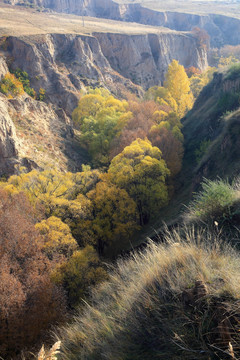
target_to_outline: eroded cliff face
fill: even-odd
[[[114,92],[118,92],[121,88],[126,88],[134,92],[142,91],[129,80],[116,73],[111,67],[108,61],[102,52],[98,40],[94,37],[88,36],[51,34],[25,37],[10,37],[8,40],[8,51],[13,60],[11,66],[14,68],[19,68],[25,71],[29,74],[31,80],[31,84],[37,91],[40,87],[46,89],[47,101],[55,106],[55,109],[63,109],[66,114],[70,117],[72,112],[77,105],[80,97],[80,89],[84,89],[87,86],[105,86]]]
[[[14,171],[14,166],[16,163],[16,159],[18,155],[19,148],[19,142],[16,133],[15,127],[11,118],[8,112],[8,108],[7,103],[4,98],[4,96],[0,95],[0,175],[6,174],[10,172],[10,173]]]
[[[74,171],[79,170],[86,157],[83,150],[80,151],[73,137],[73,132],[71,122],[62,109],[57,109],[49,103],[38,101],[33,99],[25,93],[22,95],[14,98],[10,98],[0,93],[0,176],[13,174],[18,171],[19,166],[25,166],[29,171],[33,168],[43,168],[48,166],[55,167],[62,170],[70,170]],[[4,59],[0,57],[0,79],[9,71],[8,66]]]
[[[206,50],[200,46],[197,41],[191,34],[170,31],[157,34],[137,35],[131,35],[103,33],[95,33],[91,36],[77,35],[62,35],[58,34],[23,37],[19,38],[9,37],[9,53],[13,60],[12,67],[22,69],[29,74],[32,85],[37,91],[40,87],[46,89],[47,101],[57,108],[62,108],[69,117],[79,101],[79,91],[89,85],[94,86],[104,86],[120,96],[121,90],[127,89],[137,93],[142,93],[138,85],[146,89],[151,86],[160,84],[164,79],[164,75],[170,62],[175,58],[186,67],[194,66],[202,70],[207,67],[207,57]]]
[[[80,96],[80,91],[88,86],[103,86],[120,96],[122,91],[128,90],[142,95],[142,87],[147,88],[161,83],[168,65],[173,58],[177,59],[185,66],[195,66],[201,69],[207,67],[206,51],[198,46],[196,39],[191,34],[168,31],[159,34],[137,35],[131,35],[96,33],[91,36],[65,34],[53,34],[18,37],[9,37],[7,41],[7,49],[3,55],[10,61],[12,69],[20,68],[29,74],[31,87],[38,91],[42,87],[46,92],[46,102],[35,101],[26,94],[17,98],[9,99],[2,95],[0,104],[1,120],[0,156],[2,160],[0,167],[0,174],[6,170],[7,159],[15,159],[18,163],[27,157],[34,161],[31,165],[42,167],[55,165],[62,169],[80,170],[83,160],[81,153],[73,149],[73,125],[71,119],[72,112],[77,106]],[[0,79],[9,71],[4,57],[0,57]]]
[[[153,34],[129,36],[120,34],[95,33],[94,36],[98,39],[103,53],[106,57],[113,68],[125,77],[129,78],[135,83],[140,85],[146,89],[152,86],[162,83],[169,64],[174,59],[178,60],[185,68],[193,66],[203,70],[208,66],[206,49],[200,47],[196,39],[188,33],[163,32],[158,34]]]

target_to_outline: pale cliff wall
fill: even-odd
[[[117,87],[125,87],[136,92],[140,91],[137,86],[127,79],[125,79],[114,71],[105,57],[102,52],[98,41],[95,37],[89,36],[70,35],[50,34],[52,35],[31,36],[18,38],[14,37],[9,37],[9,51],[14,60],[12,64],[13,69],[18,67],[28,72],[31,80],[31,85],[36,89],[45,88],[47,96],[47,101],[55,105],[56,108],[62,108],[70,117],[72,112],[77,105],[80,95],[78,91],[88,85],[95,86],[105,86],[113,91],[117,92]]]
[[[112,67],[122,75],[130,79],[134,82],[146,88],[160,84],[164,79],[164,75],[171,61],[174,59],[178,60],[186,68],[192,66],[196,67],[202,70],[208,66],[206,50],[200,47],[194,37],[187,33],[167,32],[163,32],[158,34],[138,35],[132,35],[130,36],[121,34],[95,33],[94,36],[98,39],[103,53],[106,57]]]
[[[95,86],[105,86],[118,95],[121,89],[127,89],[137,93],[141,92],[139,85],[146,89],[151,86],[160,84],[164,79],[164,75],[170,62],[175,58],[186,67],[193,66],[203,69],[207,67],[207,57],[206,50],[201,48],[192,34],[170,31],[157,34],[139,35],[130,35],[103,33],[95,33],[91,36],[75,35],[62,35],[58,34],[31,36],[18,38],[14,37],[9,37],[9,53],[14,60],[12,64],[13,68],[20,68],[28,72],[31,80],[31,85],[36,89],[45,88],[47,96],[47,101],[53,104],[58,108],[63,108],[69,117],[77,105],[79,98],[79,90],[88,85]]]
[[[72,131],[71,113],[77,105],[80,95],[80,90],[88,86],[104,86],[117,94],[124,90],[128,89],[140,94],[142,90],[138,84],[145,88],[158,84],[163,80],[168,65],[174,57],[187,67],[192,65],[202,69],[207,66],[206,51],[199,47],[194,37],[189,34],[168,31],[159,34],[137,35],[130,35],[97,33],[93,36],[53,34],[8,38],[8,50],[4,55],[10,59],[12,68],[19,68],[28,72],[32,88],[38,90],[43,87],[46,91],[46,103],[34,100],[25,94],[19,98],[9,99],[1,94],[0,103],[0,174],[13,172],[13,164],[22,163],[22,159],[29,158],[35,161],[28,167],[35,166],[44,167],[48,164],[52,164],[64,169],[79,169],[83,159],[72,148]],[[0,79],[9,71],[5,60],[0,56]],[[54,159],[58,159],[56,165]]]

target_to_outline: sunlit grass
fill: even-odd
[[[74,321],[62,331],[60,337],[63,343],[62,348],[64,359],[106,359],[110,360],[123,359],[185,359],[205,359],[212,358],[213,353],[217,351],[220,360],[225,358],[221,351],[228,351],[228,347],[225,343],[224,334],[219,334],[218,326],[227,316],[230,321],[230,335],[234,353],[239,352],[239,340],[238,325],[234,322],[231,311],[239,315],[240,291],[240,256],[228,245],[223,243],[218,237],[192,229],[180,236],[178,232],[165,235],[164,244],[155,244],[150,242],[146,252],[136,254],[126,261],[120,260],[117,265],[117,269],[111,273],[110,280],[94,292],[90,306],[86,305],[85,310],[75,317]],[[222,318],[217,316],[220,308],[224,309],[226,315]],[[220,350],[214,351],[215,344]],[[223,339],[218,341],[219,335]]]

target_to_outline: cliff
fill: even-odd
[[[36,89],[45,88],[47,96],[47,101],[62,109],[70,116],[79,99],[79,91],[88,85],[95,86],[104,86],[117,94],[126,88],[137,93],[141,93],[141,89],[137,85],[147,88],[163,81],[165,72],[171,60],[176,59],[186,67],[193,66],[203,69],[207,67],[207,61],[206,50],[200,47],[196,39],[189,33],[164,32],[157,34],[133,35],[102,33],[94,33],[93,36],[52,34],[23,37],[8,37],[8,52],[13,61],[11,65],[14,68],[20,68],[28,73],[31,80],[31,85]]]
[[[8,53],[12,60],[11,68],[19,68],[25,71],[29,74],[31,80],[31,84],[37,91],[40,87],[46,89],[47,98],[47,102],[54,104],[56,109],[63,109],[69,117],[77,105],[80,95],[79,91],[86,86],[106,86],[116,93],[121,87],[137,92],[141,91],[138,87],[115,72],[112,68],[102,52],[98,41],[95,37],[89,36],[51,34],[47,35],[42,35],[23,37],[8,37]]]
[[[185,67],[194,66],[204,69],[207,65],[206,51],[199,46],[196,40],[191,34],[167,31],[157,34],[133,35],[102,33],[94,33],[93,36],[65,34],[53,34],[22,36],[18,37],[12,36],[8,37],[1,51],[3,56],[0,60],[0,72],[3,77],[9,70],[4,58],[8,59],[8,62],[12,69],[20,68],[28,73],[31,87],[38,91],[42,87],[46,92],[45,102],[36,101],[26,95],[13,99],[8,99],[3,96],[4,102],[0,103],[3,120],[0,127],[2,133],[1,144],[1,158],[6,160],[0,166],[0,173],[12,173],[12,169],[6,170],[7,159],[14,158],[20,163],[26,157],[34,161],[34,166],[44,167],[53,164],[62,169],[79,169],[86,158],[83,149],[74,149],[73,129],[71,119],[72,112],[77,105],[80,97],[80,90],[84,90],[88,86],[103,86],[120,96],[124,91],[129,90],[141,95],[143,89],[158,84],[164,79],[164,73],[172,59],[177,58]],[[59,160],[54,164],[55,157]]]
[[[129,78],[135,83],[147,88],[158,84],[164,80],[164,75],[170,62],[174,59],[178,60],[185,67],[194,66],[202,70],[207,67],[207,57],[206,50],[198,45],[196,38],[187,33],[167,32],[162,31],[157,34],[138,35],[130,36],[119,34],[95,33],[94,36],[98,39],[103,53],[108,60],[112,68],[119,72],[123,76]]]

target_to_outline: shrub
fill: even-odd
[[[239,62],[235,64],[234,64],[228,69],[226,77],[229,80],[234,80],[240,76],[240,62]]]
[[[195,150],[194,154],[195,154],[196,159],[197,163],[199,163],[204,155],[207,151],[211,143],[211,141],[209,140],[203,140],[200,144],[199,148]]]
[[[36,91],[32,88],[30,87],[30,83],[29,76],[27,72],[20,70],[22,69],[17,68],[13,73],[20,82],[22,83],[24,91],[30,96],[35,99],[36,97]]]
[[[40,101],[44,101],[45,97],[46,97],[46,93],[45,89],[41,88],[40,87],[39,92],[37,99]]]
[[[201,220],[216,219],[220,216],[221,217],[227,217],[231,216],[231,208],[235,201],[239,200],[239,191],[235,190],[228,182],[220,179],[213,181],[205,179],[202,185],[202,191],[201,191],[195,195],[195,198],[191,204],[190,204],[188,213],[186,215],[186,220]]]
[[[15,96],[22,95],[24,92],[23,86],[21,82],[16,78],[14,74],[7,73],[0,83],[0,90],[1,92],[9,97],[13,97]]]

